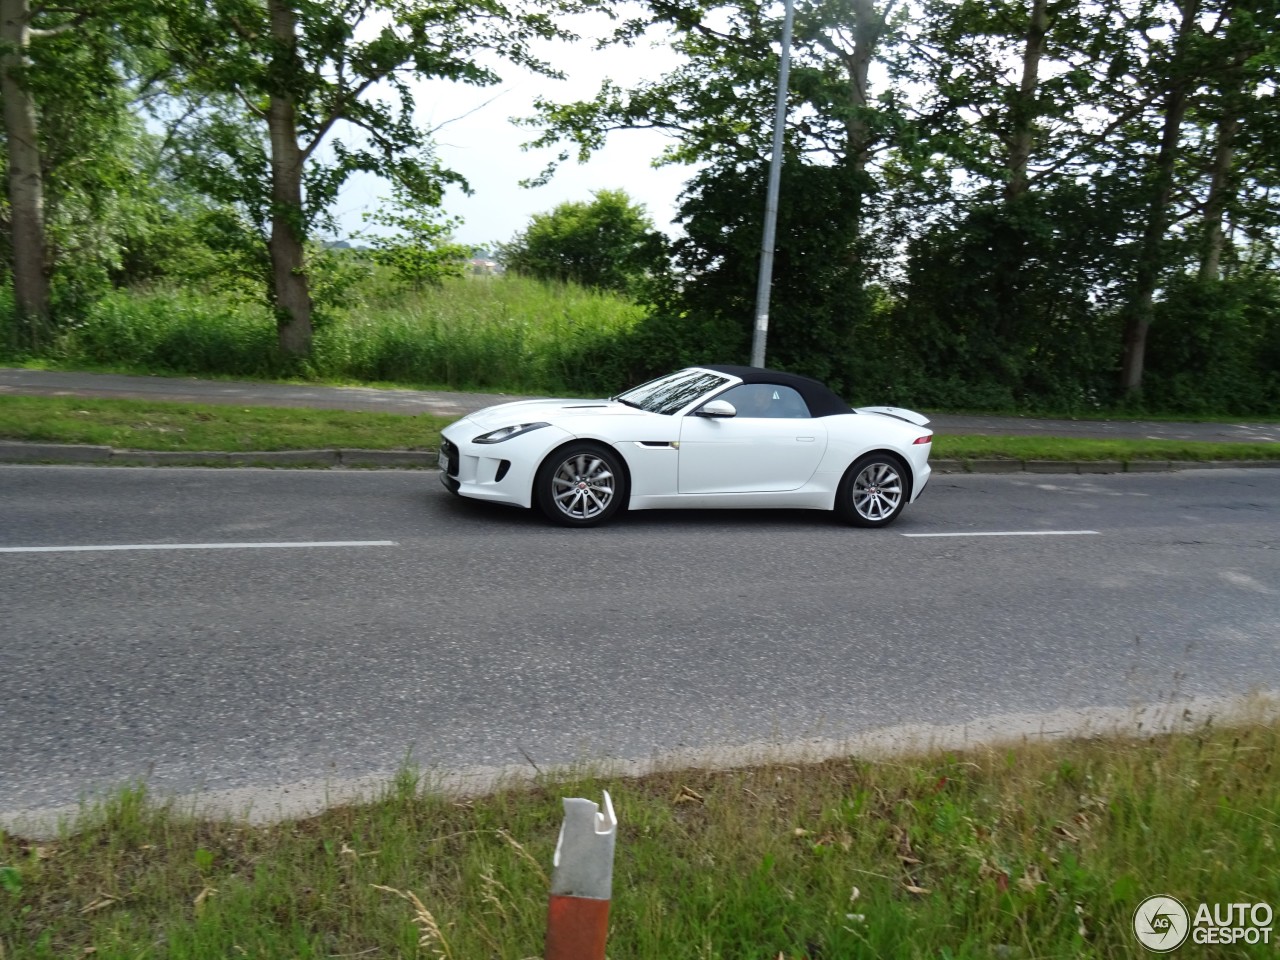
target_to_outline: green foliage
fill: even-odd
[[[1106,214],[1086,191],[1070,190],[1049,199],[1027,194],[1014,202],[975,207],[959,224],[940,223],[910,245],[906,284],[892,313],[894,328],[904,342],[896,348],[907,365],[897,372],[909,379],[921,405],[965,409],[1048,409],[1085,412],[1109,403],[1113,396],[1110,360],[1116,351],[1113,324],[1092,303],[1109,278],[1080,255],[1106,226]],[[1075,225],[1069,232],[1057,225],[1068,220]]]
[[[1144,402],[1151,408],[1192,415],[1273,412],[1280,409],[1280,280],[1272,273],[1246,272],[1222,281],[1205,282],[1188,277],[1176,278],[1157,307],[1148,356],[1148,370],[1144,390]]]
[[[411,289],[419,292],[428,286],[440,287],[446,277],[462,277],[470,252],[469,248],[453,240],[453,230],[461,224],[461,219],[444,217],[437,208],[416,204],[404,188],[396,188],[390,205],[365,215],[365,221],[396,232],[389,234],[360,234],[357,238],[373,246],[373,261],[391,269],[396,277]]]
[[[209,373],[245,377],[268,377],[284,373],[284,365],[274,351],[274,324],[263,307],[185,292],[159,291],[143,294],[115,291],[95,302],[77,323],[66,325],[55,348],[63,359],[97,365],[135,365],[173,373]]]
[[[60,5],[36,9],[34,25],[40,31],[30,44],[24,82],[35,104],[43,180],[43,207],[46,255],[50,270],[53,324],[73,316],[107,289],[123,264],[141,222],[150,215],[147,205],[151,174],[142,159],[142,144],[148,139],[140,120],[131,112],[124,71],[130,59],[128,43],[139,41],[139,17],[123,3],[106,2],[97,9],[98,16],[82,18]],[[4,261],[10,263],[9,236],[3,233]]]
[[[584,287],[632,294],[641,289],[649,278],[664,271],[666,263],[665,238],[655,230],[647,213],[622,190],[598,190],[590,202],[564,202],[549,213],[535,215],[527,229],[499,248],[499,259],[511,272],[552,282],[575,283]]]
[[[532,393],[612,393],[629,382],[619,360],[644,310],[614,295],[513,277],[445,278],[441,286],[416,293],[369,295],[370,266],[351,251],[312,251],[317,293],[330,303],[318,327],[314,352],[302,373],[331,380],[517,390]],[[51,357],[64,364],[154,370],[158,372],[269,378],[298,373],[276,350],[274,318],[260,302],[237,300],[218,291],[207,295],[161,288],[147,291],[115,291],[98,300],[80,320],[62,330]],[[20,356],[4,349],[7,291],[0,287],[0,359]]]
[[[565,285],[550,285],[516,276],[447,279],[442,286],[367,308],[318,334],[312,364],[319,375],[360,380],[511,390],[538,394],[616,392],[620,385],[616,367],[609,359],[642,317],[641,309],[611,294]]]
[[[344,183],[355,173],[373,173],[392,182],[416,204],[438,205],[442,184],[463,179],[438,165],[431,154],[428,133],[414,121],[415,100],[408,79],[442,79],[478,85],[497,83],[498,75],[478,59],[483,50],[537,72],[551,72],[531,51],[530,42],[560,36],[561,30],[544,12],[530,13],[487,0],[444,7],[415,0],[342,0],[328,4],[232,0],[217,4],[166,3],[167,50],[174,64],[173,100],[168,102],[180,171],[219,207],[231,207],[265,240],[277,245],[301,244],[317,226],[332,226],[331,208]],[[424,223],[397,225],[420,234],[394,256],[398,264],[423,281],[443,264],[422,261]],[[340,136],[335,131],[340,120],[356,133]],[[293,316],[290,322],[307,329],[308,317]],[[301,207],[288,196],[302,196]]]
[[[860,176],[844,166],[816,165],[791,156],[783,166],[770,310],[767,360],[769,365],[814,376],[842,389],[851,386],[856,352],[852,334],[868,313],[858,238]],[[767,169],[762,163],[744,169],[728,163],[706,167],[692,180],[679,214],[686,234],[673,243],[678,274],[653,296],[654,313],[645,326],[653,328],[645,344],[657,366],[671,366],[678,362],[745,362],[749,356],[756,304],[756,283],[763,229]]]

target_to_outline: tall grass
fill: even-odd
[[[269,311],[260,306],[181,291],[169,290],[138,292],[116,290],[94,303],[83,319],[62,327],[52,351],[52,358],[70,363],[166,372],[261,378],[280,375],[285,369],[275,347],[275,326]]]
[[[450,281],[441,288],[409,296],[398,303],[354,311],[348,319],[325,329],[317,339],[315,365],[322,375],[331,376],[333,370],[362,381],[448,384],[457,388],[495,388],[538,393],[593,390],[618,383],[599,368],[599,359],[620,339],[624,339],[642,318],[644,310],[614,295],[575,287],[508,276],[495,278],[467,278]]]
[[[466,389],[496,389],[534,393],[595,392],[617,387],[620,379],[608,360],[643,317],[643,309],[613,295],[514,277],[449,279],[443,287],[399,296],[368,298],[340,313],[329,311],[319,314],[312,358],[302,364],[289,364],[277,351],[274,317],[265,306],[179,290],[113,291],[91,306],[84,317],[63,327],[45,359],[68,365],[184,374],[258,378],[297,376],[335,381],[381,382]]]

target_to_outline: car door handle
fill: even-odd
[[[804,436],[800,437],[796,437],[797,442],[814,442],[816,438],[812,436]]]

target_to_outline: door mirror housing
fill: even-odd
[[[723,400],[711,400],[695,411],[695,415],[714,419],[731,418],[737,416],[737,409],[730,403]]]

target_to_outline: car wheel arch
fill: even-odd
[[[538,490],[539,479],[547,465],[573,447],[593,447],[609,455],[618,461],[622,469],[622,485],[626,495],[621,498],[616,513],[627,512],[632,486],[631,466],[627,458],[617,446],[598,438],[589,436],[574,436],[556,445],[544,454],[533,473],[530,490],[530,502],[536,509],[539,503]]]
[[[554,447],[546,451],[538,463],[538,469],[550,459],[569,447],[579,444],[587,444],[595,446],[619,458],[623,467],[629,491],[631,484],[631,465],[626,456],[618,446],[596,437],[586,436],[574,436],[561,442]]]
[[[904,507],[911,502],[915,481],[914,471],[908,459],[893,449],[882,447],[875,447],[862,451],[850,461],[837,485],[833,505],[834,510],[846,520],[850,519],[850,508],[843,505],[842,499],[846,497],[848,486],[855,471],[874,458],[882,458],[890,461],[900,474],[903,484],[901,504],[887,523],[898,517]]]

